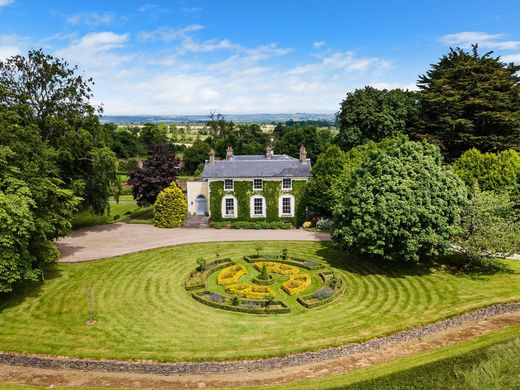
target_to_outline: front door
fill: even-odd
[[[196,215],[206,215],[208,211],[207,202],[207,198],[203,195],[198,195],[196,199]]]

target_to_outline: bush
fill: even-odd
[[[324,218],[319,220],[318,220],[316,224],[316,227],[321,230],[331,230],[333,225],[333,221],[330,219]]]
[[[321,301],[322,300],[332,297],[334,295],[334,291],[332,288],[328,287],[323,287],[314,292],[313,297]]]
[[[353,170],[346,168],[341,179],[335,187],[334,225],[332,232],[333,240],[343,249],[350,252],[358,252],[390,260],[409,261],[418,261],[426,257],[444,255],[450,247],[452,237],[461,231],[461,214],[467,199],[467,195],[464,183],[451,169],[443,166],[439,149],[432,145],[409,141],[405,136],[397,139],[383,141],[385,147],[371,149],[362,157],[359,166]]]
[[[227,267],[220,271],[217,277],[217,284],[222,285],[228,285],[232,284],[237,283],[240,278],[247,273],[246,268],[240,264],[234,264],[234,265]]]
[[[311,221],[307,221],[303,223],[303,228],[311,228],[313,225]]]
[[[160,192],[154,205],[154,217],[153,221],[155,226],[159,227],[168,228],[180,227],[187,216],[187,203],[181,189],[173,181],[172,184]]]

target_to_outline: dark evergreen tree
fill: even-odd
[[[447,158],[451,160],[460,156],[464,151],[475,148],[483,152],[496,152],[511,148],[520,149],[520,78],[518,74],[520,67],[512,63],[506,64],[489,52],[481,56],[478,52],[478,46],[474,45],[471,53],[460,48],[450,49],[449,53],[441,57],[438,63],[434,64],[426,74],[419,77],[420,117],[412,135],[415,139],[424,139],[438,145]]]

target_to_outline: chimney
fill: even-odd
[[[226,160],[232,160],[234,156],[233,155],[233,149],[231,145],[228,145],[227,149],[226,150]]]
[[[307,153],[305,148],[303,144],[302,144],[300,148],[300,161],[302,164],[306,164],[307,162]]]
[[[268,144],[266,148],[266,159],[271,159],[273,155],[273,153],[272,144]]]
[[[213,148],[211,148],[209,152],[209,164],[213,165],[215,162],[215,153]]]

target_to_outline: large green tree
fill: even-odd
[[[432,145],[409,141],[404,136],[393,140],[386,140],[383,148],[370,148],[359,157],[360,162],[354,170],[347,163],[345,173],[336,181],[335,194],[333,238],[343,249],[390,260],[407,261],[418,261],[426,257],[442,255],[448,250],[453,236],[460,232],[461,214],[467,197],[465,186],[459,177],[448,167],[444,167],[439,149]]]
[[[91,103],[93,82],[77,72],[77,67],[72,67],[65,61],[45,54],[40,50],[29,52],[27,56],[14,56],[0,63],[0,86],[3,91],[0,95],[0,107],[16,112],[23,124],[34,124],[42,140],[56,152],[55,164],[58,169],[58,174],[65,186],[74,190],[76,194],[84,199],[84,205],[91,208],[95,213],[103,213],[109,209],[108,196],[112,193],[111,188],[118,188],[116,172],[117,162],[114,154],[107,149],[110,145],[110,138],[99,122],[98,115],[102,110]]]
[[[65,188],[55,164],[57,152],[42,139],[38,127],[34,124],[28,124],[15,112],[0,106],[0,139],[3,143],[0,147],[0,292],[11,292],[16,282],[24,280],[33,280],[43,274],[44,265],[54,260],[59,256],[52,240],[70,233],[72,215],[80,201],[71,190]]]
[[[328,148],[332,141],[332,134],[329,128],[318,129],[316,126],[300,126],[298,127],[282,127],[277,129],[274,145],[274,152],[277,154],[286,154],[290,156],[298,158],[301,145],[304,145],[307,151],[307,157],[314,161],[323,152]]]
[[[320,154],[312,169],[312,176],[307,182],[305,194],[307,204],[311,210],[325,216],[331,216],[334,201],[332,188],[334,183],[344,170],[344,166],[347,161],[346,154],[336,145],[331,145],[324,153]]]
[[[417,120],[418,110],[418,98],[415,92],[404,91],[400,89],[388,90],[381,90],[368,86],[348,94],[341,104],[341,108],[338,114],[339,128],[339,133],[337,137],[337,142],[342,149],[348,150],[356,146],[372,141],[378,142],[387,137],[393,137],[404,134]]]
[[[418,84],[421,110],[419,120],[413,132],[414,138],[427,140],[439,146],[446,157],[451,160],[458,157],[468,149],[475,148],[483,152],[496,152],[511,148],[520,149],[520,66],[511,63],[507,64],[501,61],[499,57],[493,57],[491,52],[480,55],[476,44],[470,53],[460,48],[452,49],[435,64],[433,64],[426,74],[419,77]]]

